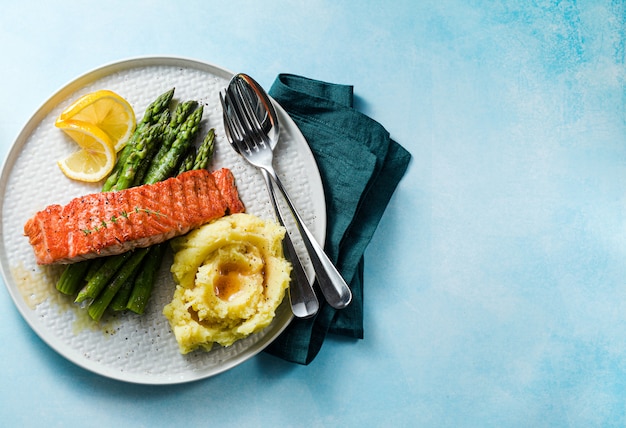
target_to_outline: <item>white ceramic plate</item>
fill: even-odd
[[[43,267],[36,264],[32,249],[23,233],[23,225],[35,212],[52,203],[64,204],[75,197],[100,190],[101,184],[87,184],[71,181],[62,174],[55,162],[75,149],[75,145],[53,124],[60,112],[79,96],[100,89],[113,90],[128,100],[140,119],[148,104],[161,93],[175,86],[175,101],[194,99],[204,105],[202,134],[212,127],[216,128],[216,151],[211,169],[227,167],[232,170],[247,211],[267,219],[273,218],[270,202],[259,172],[245,163],[230,147],[223,135],[222,112],[217,93],[227,85],[232,73],[216,66],[188,59],[168,57],[146,57],[126,60],[98,68],[72,81],[47,100],[28,122],[13,145],[4,164],[0,181],[1,224],[0,260],[5,284],[20,313],[36,333],[57,352],[76,364],[101,375],[133,383],[156,384],[182,383],[211,376],[238,365],[261,351],[282,332],[292,319],[287,296],[279,308],[273,323],[263,331],[238,342],[229,348],[216,347],[210,352],[199,351],[182,356],[168,323],[161,311],[173,294],[174,284],[169,273],[171,255],[165,260],[146,313],[142,316],[126,313],[110,316],[98,324],[91,321],[85,311],[55,290],[55,283],[61,271],[60,267]],[[276,157],[276,167],[301,214],[319,241],[324,242],[326,226],[325,200],[319,172],[312,154],[302,134],[282,108],[277,105],[282,131]],[[299,251],[304,252],[302,242],[296,242]]]

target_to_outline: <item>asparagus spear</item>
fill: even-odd
[[[62,274],[56,285],[57,290],[62,293],[68,295],[74,295],[79,289],[82,283],[84,277],[89,268],[91,260],[85,260],[74,264],[72,269],[66,268]]]
[[[91,278],[93,278],[102,265],[106,260],[106,258],[102,257],[90,260],[89,267],[84,277],[84,281],[88,282]]]
[[[116,275],[113,281],[109,283],[99,295],[92,302],[89,306],[88,312],[92,319],[99,321],[112,300],[121,287],[130,276],[131,277],[149,250],[149,248],[142,248],[132,252],[132,255],[126,259]]]
[[[159,163],[170,149],[180,128],[187,118],[197,106],[197,101],[186,101],[178,104],[176,107],[171,119],[168,124],[164,129],[160,145],[156,153],[149,162],[142,164],[142,171],[136,176],[134,185],[139,185],[143,183],[146,176],[150,170],[156,168]]]
[[[197,154],[193,166],[189,169],[206,169],[209,163],[212,158],[214,150],[215,129],[211,128],[207,133],[203,141],[197,150]]]
[[[158,151],[151,161],[147,174],[151,174],[158,166],[169,150],[174,142],[179,131],[185,121],[197,106],[197,101],[186,101],[178,104],[168,127],[164,131],[163,139]]]
[[[148,301],[153,289],[157,273],[160,267],[167,247],[167,243],[161,243],[151,248],[145,259],[140,272],[137,276],[126,306],[126,308],[137,314],[143,314]]]
[[[115,167],[105,182],[102,191],[109,191],[116,183],[119,175],[126,162],[127,158],[133,152],[136,143],[151,125],[158,122],[161,114],[168,110],[169,105],[173,97],[174,91],[174,87],[159,96],[148,106],[141,121],[136,126],[136,128],[128,142],[119,154]]]
[[[137,267],[131,275],[126,279],[124,283],[118,291],[113,299],[109,305],[109,309],[116,312],[122,311],[126,309],[127,303],[134,286],[135,280],[141,267]],[[142,259],[142,264],[145,264],[145,256],[143,261]],[[147,253],[150,254],[151,250]]]
[[[152,102],[147,107],[141,120],[137,125],[138,128],[144,125],[149,125],[157,122],[162,112],[166,111],[169,107],[170,103],[173,98],[175,88],[172,88],[167,91],[161,94]]]
[[[168,134],[172,133],[171,142],[176,136],[176,134],[189,115],[196,109],[198,105],[197,101],[193,100],[190,100],[179,103],[176,107],[172,119],[169,124]]]
[[[180,165],[177,175],[183,173],[183,172],[191,170],[195,161],[196,155],[196,151],[195,147],[191,146],[188,151],[186,155]]]
[[[151,167],[146,176],[145,183],[152,184],[162,180],[172,175],[177,170],[178,166],[182,161],[184,155],[192,144],[194,138],[198,131],[203,112],[203,107],[199,106],[185,121],[181,127],[172,146],[158,165],[154,168]]]
[[[160,140],[163,130],[163,121],[170,115],[164,114],[162,120],[150,126],[148,130],[135,144],[134,149],[127,159],[121,170],[117,181],[111,190],[119,190],[126,189],[133,186],[137,173],[140,173],[142,163],[150,163],[150,154],[153,154]]]
[[[96,298],[98,295],[116,273],[123,263],[131,256],[132,252],[124,253],[108,257],[104,263],[96,273],[79,292],[75,300],[75,302],[79,303],[85,300]]]

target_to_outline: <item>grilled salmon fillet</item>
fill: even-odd
[[[225,168],[211,173],[205,170],[193,170],[155,184],[145,185],[114,192],[95,193],[73,199],[65,206],[51,205],[36,213],[24,226],[24,232],[33,248],[38,264],[65,264],[102,256],[122,253],[135,248],[146,247],[186,233],[190,230],[224,215],[244,211],[244,207],[239,197],[231,171]]]

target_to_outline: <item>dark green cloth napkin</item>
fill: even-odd
[[[354,299],[347,308],[337,311],[327,304],[319,292],[320,310],[315,317],[307,319],[295,319],[281,335],[267,348],[266,352],[289,361],[308,365],[318,353],[328,333],[363,339],[363,284],[364,252],[397,185],[407,169],[411,156],[404,148],[390,138],[389,133],[378,123],[353,108],[353,86],[333,84],[290,74],[279,74],[268,93],[285,109],[297,125],[310,145],[319,169],[325,192],[327,211],[327,232],[325,250],[351,288]]]

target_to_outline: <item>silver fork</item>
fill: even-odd
[[[294,279],[293,283],[289,288],[289,293],[291,308],[294,315],[299,318],[308,318],[316,314],[319,309],[319,302],[304,268],[291,239],[288,233],[286,233],[283,242],[288,257],[292,264]],[[224,108],[224,121],[226,137],[237,152],[241,153],[233,135],[239,135],[238,130],[233,122],[231,117],[226,113],[226,109],[221,93],[220,98]],[[285,225],[274,194],[274,189],[270,178],[268,174],[265,170],[261,170],[277,220],[281,226],[285,227]]]
[[[292,203],[273,166],[273,156],[272,143],[267,135],[263,130],[254,109],[259,106],[258,101],[255,105],[250,98],[252,89],[242,86],[244,84],[238,79],[234,79],[229,86],[220,97],[223,107],[225,116],[229,121],[232,140],[236,149],[249,163],[266,172],[277,185],[296,221],[297,226],[307,249],[317,277],[320,289],[328,303],[333,307],[339,309],[346,307],[352,299],[352,294],[347,284],[306,225]]]

